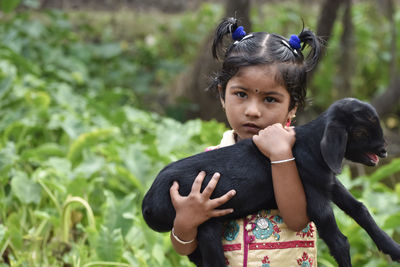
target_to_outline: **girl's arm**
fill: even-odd
[[[170,192],[172,203],[176,211],[176,215],[173,228],[175,236],[183,241],[194,241],[184,245],[176,240],[171,231],[171,241],[175,250],[182,255],[189,255],[196,249],[197,245],[197,238],[196,240],[198,226],[212,217],[219,217],[233,212],[233,209],[215,209],[230,200],[235,194],[235,189],[218,198],[209,199],[216,186],[220,177],[220,173],[215,173],[203,192],[200,192],[202,183],[206,175],[207,174],[203,171],[198,174],[193,184],[189,196],[181,196],[178,191],[179,187],[178,183],[174,182],[170,189]]]
[[[271,165],[271,169],[274,191],[278,208],[283,219],[286,224],[291,230],[296,231],[304,229],[309,221],[307,214],[307,204],[303,186],[298,173],[295,161],[290,161]],[[253,141],[261,152],[272,161],[278,161],[293,158],[292,149],[295,142],[295,132],[293,128],[284,128],[281,124],[277,123],[266,128],[253,137]]]

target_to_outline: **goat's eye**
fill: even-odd
[[[357,128],[353,130],[352,133],[353,138],[369,138],[369,133],[367,129],[363,128]]]

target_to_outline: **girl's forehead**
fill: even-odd
[[[245,75],[251,75],[252,73],[263,74],[267,76],[276,76],[278,73],[278,68],[276,67],[278,66],[262,64],[264,65],[257,65],[243,66],[239,68],[235,76],[239,77]]]
[[[235,76],[234,75],[228,83],[229,87],[243,87],[247,89],[250,89],[256,92],[260,92],[267,91],[272,89],[282,91],[287,91],[285,87],[281,84],[277,78],[278,73],[276,68],[267,65],[257,65],[255,66],[251,66],[241,67]]]

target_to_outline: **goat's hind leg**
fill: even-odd
[[[223,251],[222,240],[222,234],[223,226],[221,221],[215,219],[211,219],[199,226],[197,240],[198,238],[198,248],[201,252],[202,258],[202,262],[204,267],[225,267],[225,259]]]
[[[344,211],[356,221],[360,226],[366,230],[377,246],[379,250],[391,256],[392,260],[399,261],[400,259],[400,246],[381,229],[379,227],[374,220],[365,206],[361,202],[357,201],[345,187],[337,179],[333,189],[333,195],[332,199],[335,204]]]
[[[348,242],[347,237],[342,234],[339,229],[336,223],[333,211],[329,201],[323,196],[318,192],[314,190],[307,189],[307,202],[308,208],[307,208],[309,217],[316,225],[319,235],[324,241],[327,245],[330,250],[331,255],[334,257],[339,267],[351,267],[350,246]]]

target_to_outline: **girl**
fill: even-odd
[[[316,66],[320,53],[320,40],[310,31],[304,30],[297,36],[293,34],[289,40],[279,35],[263,32],[256,32],[247,35],[234,18],[223,19],[217,28],[212,48],[213,55],[216,60],[223,44],[223,37],[228,34],[232,35],[233,40],[226,49],[221,71],[215,77],[209,88],[218,92],[229,123],[232,130],[225,133],[218,147],[231,145],[242,139],[251,138],[262,153],[271,160],[271,168],[275,196],[278,210],[261,211],[238,220],[226,222],[222,239],[227,266],[316,266],[316,239],[315,226],[309,222],[306,211],[307,205],[303,188],[292,153],[292,147],[295,142],[295,132],[289,125],[298,108],[303,106],[305,101],[307,73]],[[196,238],[198,226],[210,218],[225,215],[233,211],[228,209],[222,210],[217,208],[236,195],[233,189],[220,198],[209,199],[219,179],[219,174],[215,173],[212,179],[201,193],[200,188],[206,173],[200,172],[194,183],[190,194],[185,197],[179,195],[179,185],[175,181],[170,190],[171,199],[176,211],[174,226],[171,232],[171,241],[176,251],[183,255],[196,254],[197,242]],[[302,51],[307,44],[311,48],[308,56],[304,58]]]

